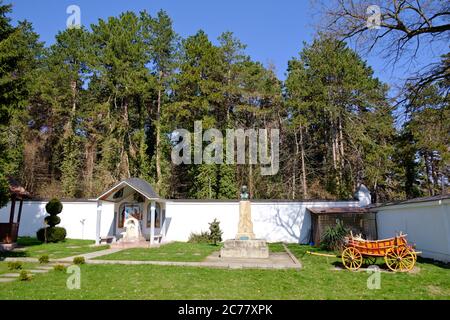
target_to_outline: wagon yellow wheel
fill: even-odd
[[[342,261],[344,265],[348,270],[352,270],[353,271],[358,270],[361,266],[363,262],[363,258],[361,254],[357,249],[352,247],[348,247],[343,251],[342,256]]]
[[[412,270],[415,264],[416,260],[416,254],[407,247],[400,247],[398,248],[392,248],[387,251],[385,257],[385,262],[389,269],[396,272],[406,272]]]

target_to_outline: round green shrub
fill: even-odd
[[[20,274],[19,275],[19,280],[22,281],[28,281],[32,279],[32,275],[29,272],[25,270],[21,270]]]
[[[55,199],[51,199],[46,205],[46,211],[51,215],[56,215],[62,212],[63,206],[59,199],[53,198]]]
[[[73,263],[77,265],[80,265],[85,263],[85,258],[81,256],[79,257],[74,257],[73,259]]]
[[[45,217],[45,220],[44,218],[45,223],[51,227],[53,227],[59,224],[61,221],[60,217],[59,217],[55,215],[52,215]]]
[[[65,272],[67,270],[66,266],[59,264],[57,265],[55,265],[54,268],[55,271],[60,271]]]
[[[8,262],[8,266],[7,264],[9,270],[19,270],[23,269],[23,264],[20,262]]]
[[[37,238],[42,242],[49,242],[54,243],[65,240],[67,234],[65,228],[59,227],[48,227],[46,228],[42,228],[37,231]]]
[[[38,259],[40,264],[45,264],[49,263],[49,256],[47,255],[43,255],[38,258],[40,259]]]

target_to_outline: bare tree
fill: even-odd
[[[358,48],[366,53],[376,50],[390,63],[396,64],[401,60],[408,63],[415,60],[419,51],[425,52],[430,61],[425,65],[420,65],[419,71],[412,71],[405,84],[414,84],[418,91],[434,82],[439,82],[449,78],[448,47],[450,36],[450,2],[443,0],[325,0],[318,0],[321,19],[320,30],[331,33],[344,40],[353,41]],[[437,53],[433,53],[433,49],[440,46]]]

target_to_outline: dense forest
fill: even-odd
[[[88,28],[69,28],[57,34],[53,45],[45,47],[29,22],[11,23],[11,6],[0,4],[0,185],[1,205],[6,201],[6,177],[14,176],[36,197],[95,197],[108,186],[124,178],[139,177],[151,183],[164,198],[236,199],[241,185],[247,184],[252,198],[304,199],[311,198],[338,199],[351,198],[358,183],[363,183],[371,190],[374,200],[378,202],[446,193],[449,187],[449,135],[450,131],[448,54],[442,61],[446,68],[446,75],[424,84],[422,91],[410,86],[400,104],[389,98],[389,86],[376,78],[370,66],[336,34],[319,32],[312,43],[305,43],[297,56],[289,61],[285,82],[278,79],[272,66],[266,66],[246,54],[246,46],[230,32],[225,32],[217,39],[210,39],[203,30],[182,39],[173,28],[171,19],[163,10],[156,14],[127,12],[98,22]],[[237,165],[229,164],[174,165],[171,161],[171,150],[174,143],[171,133],[179,127],[192,131],[196,120],[203,121],[203,129],[214,128],[224,131],[228,128],[276,128],[280,130],[280,171],[274,176],[262,176],[259,166],[248,164]],[[400,109],[406,120],[398,121],[395,116]]]

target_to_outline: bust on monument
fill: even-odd
[[[249,199],[249,195],[247,186],[245,185],[244,184],[241,188],[241,195],[240,193],[241,200],[245,201]]]

